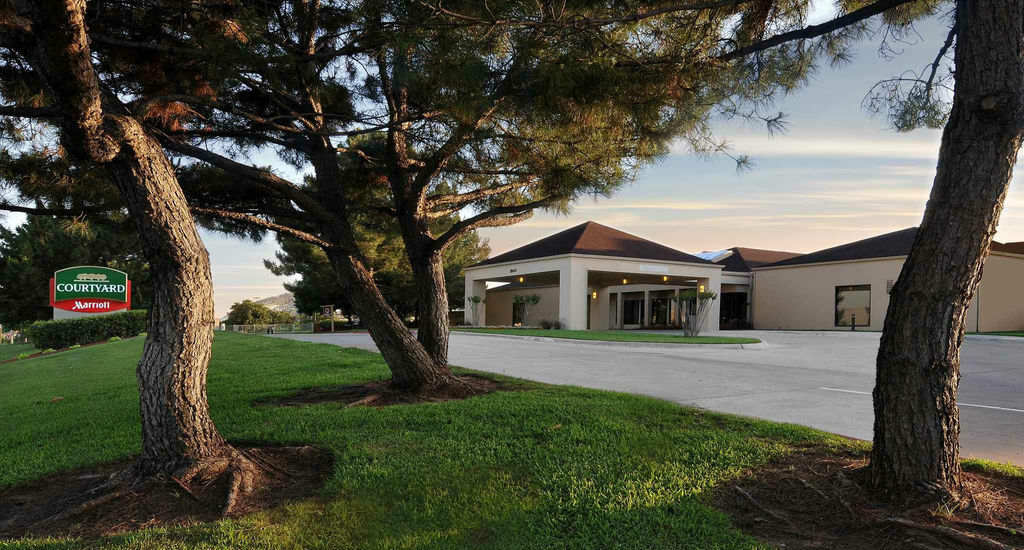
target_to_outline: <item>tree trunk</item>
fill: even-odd
[[[324,250],[342,286],[349,295],[352,307],[359,316],[361,325],[365,326],[392,372],[391,385],[397,389],[412,392],[421,392],[441,385],[457,383],[447,364],[447,333],[444,342],[444,355],[430,353],[413,335],[386,300],[373,279],[372,274],[359,256],[359,246],[345,209],[347,202],[340,184],[329,186],[328,182],[340,182],[344,176],[341,172],[336,149],[323,142],[314,142],[314,151],[311,158],[317,179],[324,182],[324,188],[332,189],[334,194],[329,201],[339,206],[334,219],[327,223],[324,232],[337,247]],[[443,289],[443,271],[439,277]]]
[[[443,265],[443,257],[440,252],[424,258],[416,257],[410,260],[417,290],[418,322],[417,339],[437,364],[447,364],[449,335],[449,305]]]
[[[199,464],[213,458],[233,458],[235,453],[218,432],[209,414],[206,391],[207,366],[211,353],[214,317],[212,287],[208,254],[200,238],[171,164],[157,142],[145,134],[139,123],[128,117],[108,117],[114,135],[122,145],[120,153],[108,166],[139,232],[144,253],[149,263],[154,292],[143,355],[137,367],[142,423],[143,446],[136,470],[141,475],[166,474],[180,477]]]
[[[873,485],[900,499],[925,493],[938,497],[958,494],[963,488],[959,460],[959,422],[956,398],[959,380],[960,350],[965,330],[966,312],[977,288],[1012,175],[1021,138],[1024,107],[1020,89],[1024,81],[1024,0],[960,0],[957,4],[956,82],[951,114],[943,134],[936,176],[920,229],[891,295],[877,359],[876,385],[873,394],[875,419],[869,478]]]
[[[386,301],[373,280],[371,273],[359,259],[348,253],[331,249],[326,252],[343,287],[350,295],[352,304],[359,316],[361,324],[365,325],[392,372],[392,385],[397,388],[413,392],[423,391],[430,388],[456,382],[447,364],[447,353],[440,358],[430,353],[413,335]]]

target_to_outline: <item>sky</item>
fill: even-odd
[[[731,120],[716,124],[716,136],[729,139],[734,155],[750,155],[753,169],[737,174],[734,161],[727,157],[697,158],[678,146],[660,162],[646,168],[635,181],[609,199],[580,201],[568,216],[540,213],[516,226],[481,230],[495,255],[586,221],[595,221],[690,253],[738,246],[800,252],[809,252],[919,224],[934,176],[941,131],[922,130],[901,134],[889,129],[884,119],[872,117],[860,104],[873,83],[911,69],[919,71],[933,59],[946,35],[946,28],[938,21],[921,25],[915,43],[898,45],[903,53],[889,60],[878,55],[879,40],[866,40],[856,49],[854,61],[838,69],[821,68],[809,85],[781,101],[775,108],[787,114],[788,131],[772,137],[763,128]],[[285,280],[264,269],[263,259],[272,259],[277,248],[272,238],[258,244],[203,231],[203,239],[210,251],[217,316],[222,316],[237,301],[281,294]],[[1024,191],[1014,178],[995,240],[1011,242],[1024,240]],[[283,175],[295,174],[286,166],[276,162]],[[827,18],[827,10],[819,10],[813,19]]]

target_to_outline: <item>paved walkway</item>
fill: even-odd
[[[450,347],[451,364],[555,384],[569,384],[643,394],[714,410],[800,424],[863,439],[872,438],[871,392],[874,382],[874,362],[879,333],[742,331],[726,333],[732,336],[752,336],[768,342],[763,349],[717,349],[713,346],[662,345],[636,346],[595,345],[569,340],[546,342],[453,332]],[[1024,338],[968,336],[962,352],[962,378],[959,396],[962,427],[962,455],[1024,464]],[[377,350],[366,333],[346,334],[285,335],[281,337]]]

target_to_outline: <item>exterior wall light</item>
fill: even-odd
[[[625,278],[622,279],[622,284],[625,285],[628,283],[628,280]]]
[[[521,276],[518,279],[519,284],[524,282],[524,278],[525,277]]]
[[[700,285],[699,288],[699,292],[703,292],[702,293],[705,291],[705,287],[704,285]]]
[[[667,275],[665,276],[663,276],[663,282],[667,282],[669,278]]]
[[[595,290],[592,294],[592,298],[595,299],[597,299],[597,293]]]

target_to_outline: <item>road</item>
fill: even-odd
[[[661,345],[613,345],[564,340],[551,342],[453,332],[450,345],[450,362],[454,365],[555,384],[568,384],[642,394],[712,410],[810,426],[856,438],[871,439],[873,418],[870,393],[874,383],[874,362],[879,333],[742,331],[727,333],[733,336],[753,336],[767,343],[762,349],[724,349],[713,346]],[[962,455],[1024,464],[1024,338],[968,336],[962,351],[962,376],[959,394]],[[284,337],[377,351],[371,339],[364,333],[332,334],[278,335]]]

